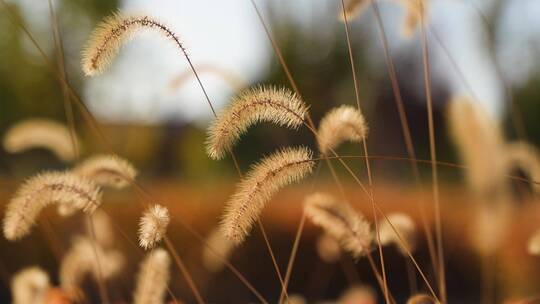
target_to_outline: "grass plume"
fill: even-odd
[[[329,111],[321,120],[318,131],[318,142],[319,150],[325,155],[340,145],[343,141],[361,142],[366,138],[368,129],[364,118],[361,112],[354,107],[347,105],[342,105]]]
[[[69,294],[72,299],[80,299],[82,295],[80,287],[84,279],[89,275],[98,281],[101,272],[102,279],[108,279],[118,274],[122,269],[125,263],[124,257],[119,251],[113,250],[105,250],[98,244],[86,237],[77,237],[72,241],[72,245],[63,258],[60,267],[60,284],[63,290]]]
[[[151,304],[164,303],[168,283],[170,276],[170,268],[171,260],[169,255],[165,250],[158,248],[150,252],[141,263],[138,274],[134,296],[134,304]]]
[[[314,193],[305,198],[304,205],[304,211],[307,217],[316,225],[322,228],[324,232],[333,237],[339,242],[344,251],[350,252],[353,257],[358,258],[363,256],[370,252],[373,248],[374,236],[371,226],[367,221],[348,204],[339,202],[331,195],[323,193]]]
[[[9,129],[5,134],[3,140],[3,145],[5,150],[10,153],[18,153],[35,148],[43,148],[48,150],[55,154],[60,159],[65,162],[73,161],[76,157],[76,150],[69,129],[64,125],[56,121],[44,119],[27,119],[16,124]],[[76,146],[78,144],[78,139],[74,138]]]
[[[130,162],[115,155],[96,155],[85,160],[72,169],[73,173],[87,178],[91,180],[95,183],[101,186],[106,186],[118,189],[123,188],[129,185],[130,181],[134,180],[138,172]]]
[[[417,243],[417,228],[411,217],[402,213],[392,213],[387,215],[388,220],[379,219],[380,225],[379,229],[381,245],[388,245],[392,244],[396,245],[399,250],[403,255],[407,256],[407,251],[404,246],[411,252],[415,251]],[[400,235],[404,245],[400,240],[394,230],[389,223],[390,222]]]
[[[340,259],[341,255],[341,247],[335,238],[325,233],[318,237],[316,244],[317,253],[320,259],[327,263],[335,263]]]
[[[457,146],[460,157],[468,168],[467,177],[473,191],[480,195],[488,193],[504,182],[504,158],[502,160],[504,140],[500,128],[486,112],[471,99],[463,96],[458,96],[451,99],[449,103],[448,115],[450,133],[456,146]],[[489,150],[489,154],[484,152]]]
[[[529,239],[527,243],[527,247],[528,253],[532,255],[539,256],[540,254],[540,230],[536,230],[533,234]]]
[[[47,172],[35,176],[27,180],[20,188],[8,204],[4,220],[4,236],[9,240],[17,240],[27,235],[30,231],[36,220],[43,208],[53,203],[65,204],[87,212],[92,212],[101,204],[101,193],[99,188],[89,180],[75,175],[68,172]]]
[[[250,126],[263,121],[271,122],[281,126],[285,126],[294,129],[298,128],[304,121],[308,108],[300,98],[294,93],[284,88],[279,88],[268,86],[262,86],[251,88],[244,91],[234,98],[228,107],[222,111],[208,129],[207,150],[207,154],[213,159],[222,159],[246,131]]]
[[[155,204],[147,209],[143,214],[140,220],[139,229],[139,244],[142,248],[146,249],[150,249],[154,247],[163,238],[166,233],[167,227],[170,221],[170,217],[168,209],[158,204]]]
[[[202,258],[203,266],[208,270],[212,272],[218,272],[223,269],[225,265],[223,259],[228,259],[232,253],[235,247],[233,242],[231,242],[225,237],[220,229],[216,228],[210,232],[206,240],[207,246],[203,247]]]
[[[94,76],[100,74],[109,67],[112,61],[119,51],[121,47],[136,35],[144,30],[152,30],[158,32],[171,41],[185,54],[185,49],[178,36],[166,25],[157,19],[144,15],[141,16],[127,15],[118,12],[104,19],[94,30],[90,36],[82,54],[82,68],[84,73],[88,76]]]
[[[421,22],[421,18],[427,19],[427,0],[396,0],[395,2],[402,6],[405,11],[404,20],[402,24],[402,35],[406,38],[410,38],[420,26]],[[350,21],[360,15],[368,6],[370,4],[371,0],[346,0],[344,8],[345,12],[340,11],[338,17],[340,21],[344,22],[345,18]],[[375,1],[379,0],[372,0]]]
[[[249,233],[253,224],[259,217],[261,212],[265,205],[277,191],[289,184],[299,181],[312,171],[315,163],[312,159],[312,153],[308,148],[301,147],[283,149],[268,156],[252,167],[245,177],[237,186],[236,192],[232,196],[226,204],[225,210],[222,220],[222,230],[225,236],[236,243],[241,243]]]
[[[13,304],[24,304],[43,303],[45,299],[46,294],[51,287],[49,276],[45,271],[38,267],[35,266],[26,268],[16,273],[11,282],[11,288],[13,300]]]

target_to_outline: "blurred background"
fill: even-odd
[[[118,10],[152,15],[167,23],[181,37],[213,103],[220,109],[241,89],[260,84],[290,85],[250,2],[246,0],[221,1],[157,0],[92,0],[54,0],[53,5],[57,14],[68,80],[98,121],[118,154],[130,160],[141,172],[140,179],[170,207],[172,213],[185,218],[202,232],[217,224],[222,204],[233,191],[237,176],[230,159],[217,162],[208,158],[204,147],[206,128],[212,118],[212,114],[185,60],[170,42],[150,32],[139,36],[123,48],[109,70],[97,77],[85,78],[80,68],[81,50],[90,32],[101,19]],[[448,136],[446,113],[447,100],[454,95],[468,95],[475,98],[503,128],[506,139],[511,142],[522,132],[533,145],[540,145],[540,64],[540,2],[536,0],[433,0],[429,2],[428,31],[438,159],[459,164],[456,151]],[[279,46],[315,121],[332,107],[343,104],[356,104],[343,23],[338,20],[340,1],[320,0],[268,0],[257,2]],[[33,0],[4,0],[0,15],[0,135],[19,120],[41,117],[66,122],[61,85],[40,52],[6,12],[6,6],[21,18],[55,68],[59,57],[55,47],[49,2]],[[369,125],[369,148],[372,155],[407,156],[398,114],[375,19],[368,10],[350,22],[353,53],[358,76],[362,110]],[[380,1],[380,8],[418,159],[430,159],[423,76],[421,37],[417,31],[410,39],[402,36],[404,9],[393,1]],[[445,241],[448,245],[449,287],[451,299],[475,302],[479,296],[478,260],[469,256],[460,240],[467,217],[468,194],[463,189],[463,171],[453,168],[440,167],[449,226]],[[510,271],[500,273],[509,279],[507,288],[520,297],[537,291],[540,281],[538,261],[525,256],[524,242],[540,218],[530,195],[526,190],[521,202],[523,213],[513,248],[506,254]],[[408,163],[397,161],[373,161],[375,191],[387,210],[413,210],[409,203],[416,196],[429,195],[415,188]],[[301,144],[317,148],[309,130],[292,131],[263,124],[252,128],[235,149],[243,169],[278,147]],[[300,212],[300,203],[309,186],[286,190],[264,214],[281,264],[285,268]],[[42,170],[66,168],[63,164],[47,151],[38,150],[12,155],[0,149],[0,197],[5,203],[21,180]],[[315,258],[311,249],[315,229],[311,229],[300,249],[306,254],[298,259],[297,277],[291,280],[291,291],[304,292],[309,284],[313,290],[310,299],[331,298],[341,293],[348,279],[336,266],[327,287],[321,290],[314,282],[308,283]],[[2,239],[0,252],[6,273],[11,273],[25,265],[44,263],[55,274],[55,260],[44,239],[37,237],[12,246]],[[126,208],[135,197],[128,193],[113,193],[104,208],[117,215],[128,231],[135,231],[140,207]],[[76,109],[76,129],[82,140],[82,157],[107,151]],[[272,300],[280,293],[270,260],[258,272],[248,273]],[[246,271],[245,256],[258,255],[267,258],[260,236],[255,233],[254,240],[248,242],[235,261]],[[406,273],[401,268],[390,282],[399,298],[407,297],[408,287],[399,283]],[[220,303],[229,288],[243,288],[238,283],[226,283],[208,294]],[[26,261],[9,262],[19,250],[31,251],[35,243],[40,254],[32,253]],[[317,180],[320,186],[335,191],[327,170],[323,169]],[[357,146],[348,144],[341,149],[343,155],[362,154]],[[184,231],[173,234],[176,241],[195,243]],[[361,193],[349,177],[343,174],[356,197],[360,200]],[[430,181],[430,165],[419,165],[426,182]],[[0,294],[4,300],[10,298],[7,284],[1,284]],[[245,300],[250,294],[240,294],[221,303]],[[512,121],[513,113],[522,119],[521,132]],[[419,259],[428,265],[427,253],[422,244]],[[369,274],[359,280],[375,286],[374,278]],[[214,282],[233,281],[231,274],[224,274]],[[400,255],[391,251],[389,261],[399,263]],[[56,229],[76,224],[58,221]],[[364,175],[363,163],[351,162]],[[367,272],[369,267],[362,262],[356,267]],[[196,255],[193,250],[183,249],[187,255]]]

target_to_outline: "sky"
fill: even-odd
[[[211,111],[193,77],[186,77],[182,84],[173,90],[170,86],[171,80],[180,75],[189,75],[186,60],[168,40],[146,32],[127,44],[120,52],[110,69],[100,76],[84,79],[83,96],[93,113],[102,120],[154,124],[168,121],[203,122],[211,118]],[[212,101],[218,109],[226,104],[234,90],[231,84],[202,68],[209,65],[227,71],[241,82],[248,83],[256,81],[268,68],[267,64],[274,54],[249,0],[216,1],[212,0],[122,0],[120,9],[125,12],[150,14],[164,21],[180,36],[196,68],[201,68],[201,77]],[[468,89],[460,75],[454,71],[446,54],[434,39],[430,36],[433,76],[443,80],[453,94],[472,94],[495,117],[501,117],[505,107],[503,86],[488,52],[482,45],[486,38],[485,28],[478,10],[486,11],[494,0],[431,0],[429,4],[429,24],[436,31],[460,69],[473,92]],[[515,0],[505,2],[501,31],[497,42],[498,58],[506,81],[515,86],[523,85],[538,66],[534,57],[540,45],[539,28],[540,0]],[[394,58],[406,52],[421,52],[418,33],[407,41],[400,36],[400,25],[405,11],[393,1],[381,0],[380,5]],[[340,1],[322,0],[257,0],[264,13],[265,1],[272,1],[280,10],[277,14],[285,14],[302,22],[321,14],[337,15]],[[18,0],[26,19],[34,30],[40,33],[49,31],[46,1]],[[369,45],[372,61],[385,69],[382,49],[377,37],[373,18],[368,10],[350,26],[364,26],[370,29],[373,43]],[[76,66],[79,60],[76,53],[71,59]],[[80,22],[90,30],[93,24]],[[76,44],[82,44],[81,38],[73,38]]]

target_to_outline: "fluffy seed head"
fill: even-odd
[[[388,222],[390,221],[401,237],[407,249],[412,252],[416,249],[417,239],[417,231],[415,223],[408,215],[401,213],[395,213],[387,215],[388,221],[384,218],[379,219],[379,231],[381,244],[384,245],[395,244],[403,255],[407,255],[407,250],[403,246],[399,238]]]
[[[540,230],[538,230],[529,238],[528,243],[528,252],[529,254],[537,256],[540,255]]]
[[[302,124],[307,111],[307,107],[301,99],[292,92],[284,88],[278,89],[274,87],[266,87],[262,86],[245,90],[232,100],[231,104],[219,114],[208,130],[207,149],[207,154],[213,159],[222,159],[227,153],[247,130],[250,126],[263,121],[271,122],[281,126],[296,129]]]
[[[165,234],[170,220],[169,212],[168,209],[160,205],[156,204],[147,209],[144,213],[140,220],[139,231],[139,245],[145,249],[150,249],[154,247],[157,242],[161,241]]]
[[[370,224],[348,204],[336,201],[335,198],[330,195],[322,193],[315,193],[305,198],[304,209],[305,214],[315,225],[319,226],[329,235],[336,239],[344,250],[349,252],[356,258],[362,257],[372,249],[373,241],[373,234]]]
[[[347,21],[349,22],[354,18],[361,14],[365,9],[370,2],[369,0],[345,0],[344,3],[345,16],[347,17]],[[345,21],[343,10],[340,9],[338,16],[339,20],[341,21]]]
[[[288,303],[291,304],[306,304],[307,302],[307,300],[302,295],[298,294],[290,294],[288,298]]]
[[[71,246],[64,256],[61,262],[59,275],[60,279],[60,284],[63,290],[73,298],[79,298],[81,294],[80,287],[87,274],[98,281],[100,272],[103,279],[108,279],[118,274],[122,269],[125,264],[125,258],[119,251],[113,250],[106,251],[98,244],[85,237],[77,237],[73,241]]]
[[[238,75],[233,71],[213,64],[199,64],[195,66],[195,67],[199,75],[207,74],[215,76],[219,78],[229,85],[232,90],[237,91],[245,87],[247,83],[247,80]],[[169,91],[173,92],[186,83],[186,82],[194,77],[194,74],[190,68],[188,68],[178,75],[172,79],[169,85]]]
[[[204,246],[202,256],[202,260],[204,267],[208,270],[212,272],[218,272],[223,269],[224,265],[224,260],[228,259],[232,253],[234,248],[235,248],[234,243],[227,239],[219,228],[212,231],[209,235],[206,240],[207,246]]]
[[[134,180],[137,174],[137,172],[133,165],[126,160],[114,155],[98,155],[87,159],[76,166],[73,170],[74,173],[78,175],[83,176],[93,181],[100,186],[107,186],[120,189],[129,185],[130,181]]]
[[[38,267],[30,267],[22,270],[15,274],[11,284],[11,288],[14,304],[22,304],[43,303],[47,292],[51,288],[49,277],[45,271]]]
[[[95,241],[101,246],[106,249],[114,247],[115,241],[111,219],[105,212],[98,209],[93,213],[85,218],[85,229],[86,235],[95,235]],[[92,225],[93,227],[93,233],[92,230]]]
[[[238,244],[242,242],[249,233],[253,224],[258,218],[264,206],[271,198],[278,191],[285,186],[300,180],[311,172],[315,163],[312,159],[312,153],[309,149],[303,147],[287,148],[277,152],[261,160],[258,164],[254,165],[241,182],[237,186],[237,190],[232,196],[226,204],[221,226],[224,236]]]
[[[468,180],[472,188],[477,194],[484,195],[500,190],[505,181],[504,172],[504,168],[503,137],[499,127],[490,116],[481,109],[474,101],[466,97],[454,97],[449,104],[449,126],[452,137],[460,155],[468,169],[466,172]]]
[[[480,201],[478,205],[474,206],[475,212],[475,218],[470,237],[472,248],[476,250],[480,255],[485,257],[494,255],[503,246],[505,239],[508,235],[510,228],[514,206],[513,208],[508,197],[498,196],[485,201]]]
[[[55,154],[60,159],[65,162],[73,161],[76,156],[72,139],[69,129],[65,126],[55,121],[43,119],[29,119],[18,123],[9,129],[4,136],[3,145],[5,150],[10,153],[17,153],[36,148],[43,148],[48,150]],[[77,146],[79,141],[75,137]]]
[[[318,143],[321,153],[326,154],[340,145],[343,141],[360,142],[367,136],[367,127],[363,115],[354,107],[347,105],[343,105],[329,111],[321,120],[318,132]]]
[[[316,247],[319,258],[325,262],[330,263],[334,263],[338,261],[341,256],[341,249],[340,245],[334,237],[328,235],[328,234],[324,233],[317,239]]]
[[[165,250],[158,248],[149,253],[145,258],[141,264],[137,276],[137,281],[134,296],[134,304],[149,304],[164,303],[164,300],[170,275],[170,263],[171,263],[169,255]]]
[[[354,286],[346,290],[340,297],[338,303],[343,304],[355,304],[360,303],[373,304],[377,303],[377,297],[376,293],[372,288],[368,286],[364,286],[360,285],[361,286]]]
[[[90,180],[80,177],[68,172],[47,172],[33,177],[26,181],[11,200],[7,206],[3,228],[4,236],[9,240],[16,240],[25,236],[29,233],[41,210],[50,204],[56,203],[69,205],[87,212],[92,212],[101,204],[101,193],[98,187],[93,184]]]
[[[398,0],[397,2],[405,9],[405,18],[402,27],[402,35],[406,38],[410,38],[421,24],[421,18],[427,19],[427,0]],[[348,21],[349,21],[360,15],[368,6],[371,2],[368,0],[345,0],[345,14]],[[345,20],[342,9],[338,14],[339,20],[343,21]]]
[[[403,23],[402,33],[405,38],[410,38],[414,33],[421,25],[421,19],[427,20],[427,0],[402,0],[398,2],[400,2],[404,7],[406,11],[405,19]]]
[[[116,13],[104,19],[93,31],[82,53],[82,68],[84,73],[88,76],[92,76],[100,74],[107,69],[122,46],[137,34],[145,30],[152,30],[158,32],[171,41],[185,54],[185,50],[178,37],[170,28],[158,20],[149,16],[127,16],[120,13]]]

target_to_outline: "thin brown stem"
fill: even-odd
[[[303,230],[305,223],[306,218],[305,213],[302,213],[302,216],[298,227],[296,232],[291,254],[289,259],[285,276],[285,280],[283,289],[281,293],[279,302],[277,303],[282,303],[283,298],[287,293],[287,288],[292,272],[292,270],[294,263],[300,240]]]
[[[384,289],[384,285],[385,283],[383,280],[381,275],[371,254],[372,253],[368,253],[366,256],[369,262],[370,266],[372,270],[381,289]],[[389,303],[396,303],[395,299],[389,291],[388,298]]]
[[[289,300],[288,294],[286,290],[286,286],[281,274],[281,272],[278,265],[272,249],[270,245],[269,239],[267,235],[264,227],[259,218],[257,222],[264,240],[268,251],[271,257],[271,258],[274,268],[279,280],[281,289],[284,294],[287,301]]]
[[[378,221],[375,210],[372,175],[370,163],[368,157],[365,160],[366,171],[367,170],[369,190],[375,227],[376,238],[379,252],[380,262],[384,286],[383,291],[385,298],[385,302],[389,304],[389,300],[388,293],[389,295],[384,259],[384,255],[382,249],[382,245],[380,241],[380,235]],[[359,90],[357,80],[353,54],[349,31],[350,32],[347,14],[346,15],[344,0],[340,0],[344,21],[344,25],[349,57],[356,101],[358,111],[361,112]],[[364,138],[363,143],[364,153],[367,157],[368,153],[367,143]]]
[[[290,82],[298,96],[301,96],[294,81],[290,72],[281,54],[279,47],[272,36],[254,1],[255,0],[250,0],[257,14],[260,21],[263,26],[268,37],[272,44],[274,51],[277,55],[284,70],[285,70]],[[372,197],[369,192],[363,184],[352,170],[342,159],[338,157],[338,161],[341,163],[348,173],[352,176],[355,181],[366,194],[370,198]],[[417,269],[420,273],[424,281],[431,291],[433,290],[429,282],[421,269],[416,261],[412,255],[409,250],[408,255],[413,260]],[[308,113],[307,118],[307,122],[306,124],[309,130],[312,131],[316,139],[319,138],[313,122],[310,115]],[[332,149],[331,150],[332,154],[337,157],[337,153]],[[386,216],[385,215],[385,219],[390,222]],[[399,241],[403,243],[402,239]],[[376,204],[377,209],[381,212],[378,208]],[[328,157],[325,154],[324,157]]]
[[[101,301],[106,304],[110,303],[108,292],[106,285],[104,281],[102,269],[99,256],[97,249],[96,236],[95,232],[95,228],[91,214],[85,214],[90,227],[90,231],[92,242],[92,248],[95,260],[96,260],[97,272],[97,277],[98,285]]]
[[[196,300],[199,304],[203,304],[205,303],[195,283],[186,266],[183,261],[174,248],[174,247],[169,238],[165,234],[164,238],[164,242],[167,247],[172,255],[174,260],[182,275],[186,281],[194,296]]]
[[[262,296],[245,277],[241,274],[239,270],[234,266],[225,258],[220,253],[210,246],[203,236],[196,231],[189,225],[183,221],[179,218],[174,218],[180,225],[197,239],[201,244],[209,249],[214,255],[218,257],[233,274],[238,277],[241,282],[254,294],[261,303],[268,303]],[[134,187],[137,192],[141,206],[146,207],[150,204],[146,201],[155,201],[152,195],[137,182],[131,179],[130,182]],[[131,243],[132,241],[128,239]]]
[[[408,281],[409,283],[410,294],[412,295],[417,294],[418,290],[418,288],[416,278],[416,274],[413,266],[410,260],[406,258],[405,261],[406,268]]]
[[[75,151],[75,158],[78,159],[80,154],[77,138],[75,124],[74,115],[71,103],[69,99],[69,90],[67,85],[67,75],[65,67],[65,63],[63,45],[58,24],[58,17],[56,13],[53,5],[52,0],[48,0],[49,9],[52,27],[53,29],[53,38],[55,45],[56,54],[57,54],[58,69],[61,74],[62,78],[66,79],[66,82],[60,82],[62,90],[66,120],[67,120],[74,153]]]
[[[428,121],[430,154],[431,160],[436,161],[437,159],[436,151],[435,132],[433,114],[433,105],[431,87],[430,65],[429,58],[429,53],[424,14],[420,14],[420,18],[422,53],[424,73],[425,91],[426,97]],[[442,302],[446,304],[446,287],[443,244],[442,235],[442,230],[441,209],[439,192],[438,169],[436,165],[432,163],[432,185],[434,205],[436,235],[439,272],[439,290]],[[423,2],[419,0],[420,11],[424,11]]]
[[[370,0],[373,13],[375,17],[379,30],[379,35],[383,48],[387,70],[390,79],[395,102],[399,117],[404,140],[409,158],[414,159],[416,158],[416,154],[412,139],[411,133],[401,93],[393,60],[390,51],[388,40],[378,5],[375,0]],[[438,273],[437,259],[434,239],[428,223],[425,203],[422,199],[417,201],[417,207],[420,213],[423,230],[426,237],[432,265],[435,272]],[[416,185],[422,190],[423,186],[421,179],[419,170],[416,162],[412,161],[410,163]]]
[[[98,136],[101,141],[109,151],[113,151],[112,147],[107,139],[102,132],[94,118],[84,104],[64,78],[54,68],[51,62],[32,34],[16,16],[4,0],[0,0],[4,8],[8,14],[8,18],[15,24],[19,26],[28,37],[32,43],[36,48],[49,68],[69,90],[70,97],[74,100],[81,111],[86,122],[89,126]],[[247,280],[232,264],[225,260],[226,265],[254,294],[262,303],[268,303],[261,295]],[[189,225],[182,223],[185,228],[192,233],[196,233]],[[139,190],[148,197],[148,192],[139,186]],[[236,159],[233,153],[231,153],[237,169],[239,169]],[[204,240],[201,236],[197,234],[197,238],[204,243]],[[202,85],[199,78],[197,77],[199,84]],[[189,62],[191,67],[193,67],[190,60]],[[207,96],[206,91],[204,91],[206,98]]]

